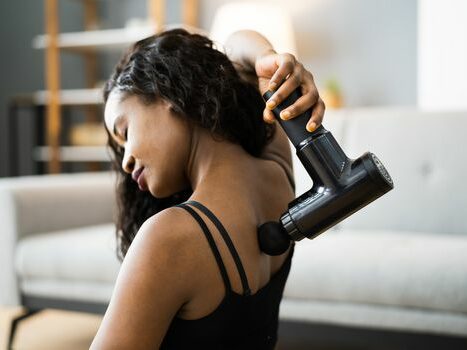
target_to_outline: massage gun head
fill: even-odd
[[[379,159],[372,152],[367,152],[360,157],[352,160],[346,157],[339,173],[334,174],[335,167],[322,158],[318,163],[314,163],[313,170],[308,172],[314,173],[312,188],[289,204],[289,208],[281,217],[280,222],[291,239],[298,241],[304,238],[312,239],[329,229],[394,188],[393,182],[389,174]],[[306,168],[313,166],[307,163],[313,158],[304,150],[300,157]]]
[[[263,224],[258,228],[258,239],[260,250],[266,254],[274,256],[283,254],[287,250],[291,243],[291,239],[287,232],[285,231],[280,223],[271,221]]]

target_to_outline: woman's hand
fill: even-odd
[[[256,58],[255,63],[255,69],[258,79],[259,89],[262,95],[268,90],[275,91],[272,97],[267,101],[263,116],[264,120],[269,123],[274,123],[275,119],[272,110],[279,104],[298,87],[300,86],[302,95],[293,105],[289,106],[281,112],[280,119],[287,120],[296,117],[312,107],[312,111],[306,127],[308,131],[313,132],[322,122],[325,109],[324,103],[320,97],[314,82],[312,74],[291,54],[288,53],[278,54],[271,49]]]

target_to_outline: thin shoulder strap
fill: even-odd
[[[244,295],[250,295],[251,291],[249,287],[247,277],[239,256],[229,235],[224,227],[215,215],[206,207],[202,204],[196,201],[193,200],[184,202],[187,204],[191,204],[203,212],[214,224],[219,231],[223,238],[233,258],[238,270],[244,292]]]
[[[180,207],[188,211],[200,225],[207,239],[215,258],[221,273],[225,286],[227,292],[231,292],[231,286],[225,266],[223,263],[221,256],[217,248],[214,240],[208,228],[202,218],[189,206],[183,204],[176,205],[176,207]]]

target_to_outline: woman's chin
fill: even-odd
[[[158,191],[156,190],[154,190],[154,188],[148,184],[146,191],[150,193],[152,196],[156,198],[161,198],[158,195]]]
[[[170,197],[178,193],[177,191],[174,191],[169,188],[165,187],[163,188],[157,188],[159,189],[149,188],[148,191],[156,198],[157,198],[161,199]]]
[[[163,198],[170,196],[170,193],[167,192],[167,189],[162,188],[155,186],[149,186],[148,184],[146,191],[148,191],[153,197],[162,199]]]

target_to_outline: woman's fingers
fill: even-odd
[[[304,69],[303,65],[297,63],[293,72],[267,102],[266,104],[268,109],[273,109],[295,90],[297,87],[301,86],[302,95],[291,105],[282,110],[280,116],[284,121],[300,115],[312,107],[318,111],[314,114],[315,118],[312,120],[316,125],[310,124],[311,128],[315,128],[320,125],[323,118],[324,110],[324,103],[318,107],[319,95],[314,82],[312,74]]]
[[[297,87],[301,86],[302,94],[307,96],[308,102],[313,103],[307,107],[309,107],[315,103],[316,103],[318,93],[313,80],[312,74],[305,69],[302,64],[297,62],[295,65],[293,70],[279,88],[270,98],[266,103],[268,108],[272,109],[279,104],[289,96]],[[300,113],[301,112],[305,111],[299,109]],[[298,105],[294,107],[299,107]]]
[[[289,106],[281,111],[281,118],[285,120],[295,117],[301,114],[313,106],[318,102],[319,96],[317,89],[315,88],[310,73],[309,77],[304,77],[302,84],[302,95],[297,99],[293,105]],[[292,91],[296,89],[294,87]]]
[[[265,108],[263,112],[263,120],[266,122],[270,124],[273,124],[275,122],[275,118],[273,112],[270,110],[266,108]]]
[[[309,132],[313,132],[322,122],[324,115],[325,109],[325,105],[322,99],[320,97],[317,102],[314,106],[312,112],[311,117],[306,126],[306,128]]]
[[[307,123],[306,128],[309,132],[313,132],[322,122],[324,115],[325,109],[325,105],[322,99],[318,97],[318,101],[314,105],[312,110],[311,117]],[[271,125],[275,122],[275,118],[273,112],[266,108],[263,112],[263,120]]]
[[[293,118],[303,113],[312,108],[311,116],[307,124],[307,130],[311,132],[315,130],[322,122],[324,115],[325,107],[324,103],[319,96],[312,74],[307,70],[303,66],[292,54],[276,54],[265,56],[256,62],[256,69],[259,80],[259,87],[262,94],[267,90],[275,91],[271,97],[266,103],[266,107],[263,113],[263,118],[266,123],[275,123],[275,118],[272,110],[289,96],[294,91],[299,87],[301,87],[302,96],[295,101],[291,106],[287,106],[281,113],[280,117],[284,120]],[[268,77],[271,77],[268,82]]]
[[[288,96],[299,86],[301,85],[303,77],[303,72],[304,68],[300,63],[294,64],[293,70],[291,70],[286,79],[280,86],[278,90],[273,94],[266,104],[267,104],[268,108],[272,109],[279,104]],[[284,67],[284,71],[286,71]]]
[[[294,56],[290,54],[286,53],[282,54],[276,56],[275,64],[276,64],[278,68],[274,73],[270,80],[269,86],[269,90],[274,91],[287,77],[287,76],[293,72],[296,64],[296,60]]]

